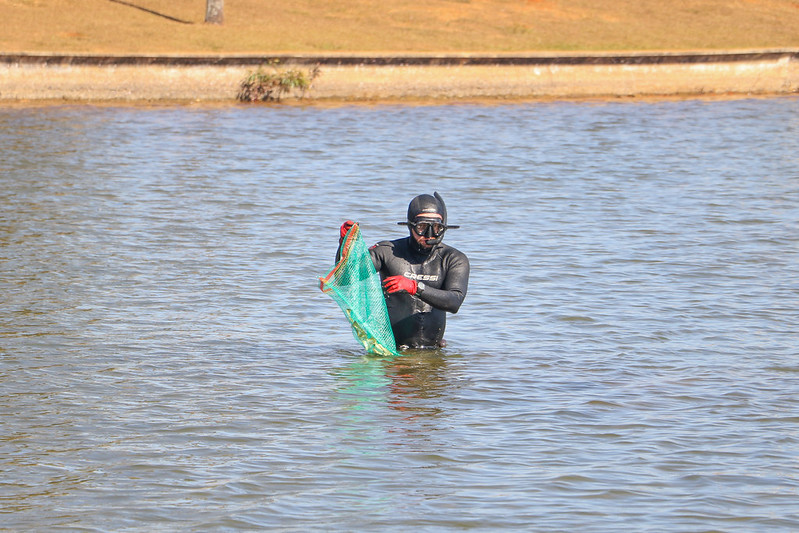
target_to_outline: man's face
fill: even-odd
[[[432,244],[428,244],[427,241],[427,237],[418,235],[413,231],[411,231],[411,234],[414,239],[419,245],[420,247],[424,249],[428,249],[432,248]]]
[[[443,226],[441,223],[442,219],[441,215],[433,213],[426,213],[422,216],[415,218],[415,225],[411,227],[410,234],[422,249],[429,249],[433,247],[432,241],[437,240],[443,233]]]

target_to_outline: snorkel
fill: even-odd
[[[445,233],[447,229],[460,227],[447,225],[447,213],[445,204],[439,193],[435,192],[433,196],[425,194],[415,197],[409,204],[406,222],[398,222],[398,225],[407,225],[411,234],[411,239],[420,252],[427,253],[435,246],[442,242]],[[418,239],[414,236],[423,237],[424,245],[419,241],[423,239]]]

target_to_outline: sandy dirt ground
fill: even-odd
[[[364,64],[323,66],[311,89],[302,94],[284,96],[284,101],[343,101],[497,99],[512,99],[732,95],[775,95],[799,93],[799,52],[792,51],[765,59],[724,61],[717,57],[710,61],[691,61],[638,64],[544,64],[518,65],[487,64],[473,65],[376,65]],[[107,65],[43,64],[7,61],[0,63],[0,102],[60,101],[81,102],[149,102],[158,101],[235,102],[241,81],[257,68],[250,66],[224,66],[163,64],[159,65]]]

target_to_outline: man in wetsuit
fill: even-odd
[[[406,221],[397,224],[407,225],[411,236],[390,241],[382,241],[371,247],[370,252],[374,265],[382,280],[390,322],[398,348],[434,348],[446,346],[443,337],[446,324],[446,312],[456,313],[466,295],[470,268],[467,256],[454,248],[442,243],[445,230],[459,226],[448,226],[446,208],[441,196],[437,192],[432,196],[425,194],[416,197],[409,204]],[[342,239],[353,223],[348,220],[341,227]]]

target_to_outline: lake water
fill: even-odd
[[[799,97],[766,99],[517,103],[490,105],[286,107],[114,107],[74,106],[0,107],[0,531],[415,531],[492,530],[559,531],[797,531],[799,523]],[[358,220],[367,242],[399,237],[409,199],[436,190],[446,199],[453,225],[445,241],[468,254],[473,269],[462,311],[449,317],[446,349],[385,360],[365,357],[335,302],[319,291],[317,278],[331,268],[342,220]]]

